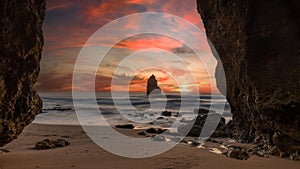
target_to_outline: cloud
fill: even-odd
[[[74,64],[82,46],[93,33],[106,24],[120,17],[131,14],[148,11],[169,13],[185,19],[194,24],[204,32],[203,24],[199,15],[196,9],[196,2],[192,1],[174,0],[170,1],[162,0],[90,0],[83,1],[79,0],[49,0],[47,3],[47,8],[45,20],[43,28],[45,39],[45,43],[41,67],[41,71],[37,86],[38,91],[70,91],[72,87],[72,76]],[[157,71],[149,70],[136,75],[118,76],[113,77],[113,73],[115,69],[124,58],[133,52],[147,48],[160,48],[169,51],[186,59],[185,62],[188,63],[195,74],[202,69],[201,65],[192,55],[192,51],[184,45],[185,42],[178,41],[171,38],[158,35],[143,35],[128,38],[115,45],[115,48],[111,50],[104,60],[99,69],[96,80],[96,90],[103,91],[109,91],[112,78],[124,79],[129,78],[133,78],[131,82],[131,90],[145,90],[144,87],[149,74],[155,73],[164,90],[171,91],[178,88],[176,82],[166,74]],[[131,20],[125,23],[120,27],[113,28],[112,32],[121,33],[128,31],[133,31],[149,27],[160,30],[171,30],[175,33],[182,31],[189,34],[193,39],[195,35],[190,27],[185,27],[181,22],[175,22],[174,18],[168,18],[154,22],[153,18],[138,18],[135,20]],[[184,77],[189,73],[180,67],[176,66],[178,61],[167,63],[163,63],[163,59],[159,59],[150,63],[167,66],[171,64],[172,69],[171,73],[177,76]],[[139,64],[143,64],[149,60],[142,59],[141,62],[134,62],[125,66],[123,65],[121,69],[125,74],[134,70],[134,65]],[[101,44],[91,44],[104,46],[113,38],[103,35]],[[208,43],[198,44],[199,50],[210,51]],[[205,75],[198,75],[200,80],[207,81]],[[124,87],[120,84],[119,89],[123,91]],[[199,37],[205,42],[206,37]]]
[[[115,47],[120,48],[125,48],[133,50],[138,50],[150,48],[157,48],[164,49],[170,51],[174,48],[177,48],[178,46],[182,46],[182,42],[178,41],[168,37],[164,36],[149,34],[144,34],[142,35],[131,37],[118,43]]]

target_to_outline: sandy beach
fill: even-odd
[[[213,169],[235,169],[239,168],[248,169],[299,169],[300,163],[295,161],[276,157],[264,158],[256,156],[252,156],[247,160],[238,160],[226,157],[226,156],[210,152],[208,148],[196,148],[184,143],[180,143],[174,148],[167,152],[155,157],[140,159],[133,159],[121,157],[110,153],[104,150],[93,142],[85,133],[80,126],[43,125],[39,124],[31,124],[25,128],[21,135],[17,139],[3,147],[11,152],[0,154],[0,168],[3,169],[64,169],[68,168],[87,169],[133,169],[137,168],[162,169],[198,169],[202,168]],[[37,150],[33,149],[36,142],[46,138],[60,138],[65,139],[70,142],[70,146],[45,150]],[[129,136],[136,136],[140,130],[117,129]],[[207,142],[206,147],[218,147],[218,144]]]

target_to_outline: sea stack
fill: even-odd
[[[147,85],[147,93],[145,94],[149,95],[150,95],[150,94],[153,90],[158,89],[154,92],[158,94],[162,92],[159,91],[161,90],[159,86],[157,85],[157,81],[155,76],[152,74],[148,80]]]

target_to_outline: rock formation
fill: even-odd
[[[150,95],[151,92],[157,89],[159,92],[160,90],[160,89],[158,85],[157,86],[157,81],[154,75],[152,74],[148,80],[147,85],[147,93],[145,94]]]
[[[262,1],[256,0],[197,0],[198,10],[203,20],[206,30],[207,36],[217,50],[224,67],[227,80],[227,99],[230,103],[235,129],[234,136],[241,141],[248,142],[254,141],[259,144],[268,145],[275,145],[281,152],[288,153],[292,153],[300,150],[300,81],[299,77],[300,73],[300,1],[296,0],[285,1],[279,0],[266,0]],[[220,83],[223,79],[218,78],[220,62],[216,69],[216,75],[218,84],[221,92],[225,92]]]
[[[40,68],[39,66],[43,44],[42,25],[44,17],[45,7],[45,0],[2,0],[0,3],[0,26],[1,30],[0,35],[0,85],[0,147],[16,138],[21,132],[25,126],[32,122],[35,117],[35,115],[41,112],[42,102],[37,93],[33,90],[33,86],[37,80],[38,75]]]
[[[41,141],[39,141],[36,143],[34,148],[37,150],[43,150],[55,148],[60,147],[65,147],[71,144],[70,143],[70,142],[64,139],[52,139],[49,138],[45,139]]]
[[[209,110],[205,109],[199,109],[198,112],[198,114],[194,120],[186,120],[184,119],[179,122],[184,123],[180,125],[179,125],[177,129],[178,133],[182,134],[187,133],[187,136],[195,137],[199,137],[205,123],[209,123],[209,121],[207,119],[209,114]],[[224,135],[220,133],[223,133],[222,129],[225,125],[225,119],[222,117],[220,117],[221,115],[217,113],[212,112],[211,111],[210,116],[217,116],[221,118],[221,119],[213,134],[212,133],[212,137],[221,137]]]

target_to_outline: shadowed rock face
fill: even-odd
[[[282,151],[290,153],[300,150],[300,109],[299,105],[300,99],[300,19],[300,1],[296,0],[285,1],[281,0],[197,0],[198,6],[198,10],[202,17],[207,33],[208,38],[211,40],[217,51],[223,64],[227,80],[227,98],[231,106],[235,128],[234,136],[241,141],[248,142],[254,141],[266,144],[274,144]],[[218,78],[218,73],[219,67],[217,67],[216,77]],[[222,79],[217,79],[219,83]]]
[[[24,127],[30,123],[41,110],[42,106],[42,102],[37,93],[33,90],[33,86],[36,82],[40,68],[39,66],[43,44],[42,25],[45,9],[45,0],[1,0],[0,3],[0,53],[0,130],[0,147],[16,138],[20,134]]]
[[[150,77],[147,82],[147,93],[145,94],[150,95],[151,92],[157,89],[156,93],[157,92],[161,90],[160,89],[158,85],[157,86],[157,81],[154,75],[150,76]]]

